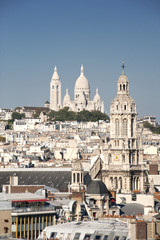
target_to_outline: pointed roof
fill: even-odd
[[[57,67],[55,65],[53,76],[52,74],[52,79],[55,80],[59,80],[59,76],[57,72]]]

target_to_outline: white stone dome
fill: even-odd
[[[127,76],[124,74],[120,75],[120,76],[118,80],[118,82],[124,83],[129,82]]]
[[[68,93],[68,89],[66,89],[66,95],[64,97],[64,101],[62,102],[66,103],[69,103],[71,101],[70,97]]]
[[[98,93],[98,89],[96,89],[96,95],[94,97],[93,101],[96,102],[100,102],[101,101],[100,97]]]
[[[87,90],[91,89],[90,88],[89,83],[87,79],[84,75],[83,64],[81,67],[81,73],[77,80],[76,79],[75,87],[75,91],[78,90],[82,89]]]

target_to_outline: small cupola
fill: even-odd
[[[129,95],[129,82],[127,77],[124,73],[124,70],[125,66],[123,61],[122,63],[122,75],[120,75],[120,76],[117,83],[117,94],[122,94]]]

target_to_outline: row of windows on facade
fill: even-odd
[[[58,84],[57,86],[52,85],[52,89],[57,88],[55,89],[59,89],[59,88]]]
[[[135,139],[131,139],[133,140],[128,140],[128,145],[127,143],[128,148],[135,148],[136,147],[135,144]],[[117,147],[121,146],[120,145],[120,141],[119,140],[115,140],[114,142],[114,146]],[[123,141],[122,147],[125,148],[125,144]]]
[[[128,120],[126,119],[124,119],[122,123],[122,134],[123,136],[127,136],[128,134]],[[116,119],[115,122],[115,135],[117,135],[117,137],[120,133],[120,123],[119,119]],[[133,136],[133,124],[134,120],[132,118],[131,120],[131,136]]]
[[[100,239],[104,240],[108,240],[109,235],[108,237],[108,235],[103,235],[103,236],[99,234],[100,235],[95,235],[94,238],[94,240],[100,240]],[[88,240],[93,239],[93,236],[90,234],[88,233],[84,236],[83,240]],[[52,232],[50,236],[50,239],[56,239],[57,233],[58,232]],[[79,240],[81,235],[81,233],[75,233],[75,235],[73,239],[74,240]],[[120,240],[120,238],[119,236],[115,236],[113,240]],[[64,234],[62,233],[61,232],[60,238],[62,239],[64,238]],[[70,239],[71,238],[71,234],[69,233],[67,237],[67,239]],[[126,238],[124,235],[121,239],[122,240],[126,240]]]
[[[125,105],[127,104],[123,105],[123,110],[127,110],[127,105]],[[121,108],[120,106],[120,109],[118,103],[116,106],[116,110],[122,109]],[[131,113],[133,111],[133,107],[131,105],[130,109]]]
[[[89,98],[89,95],[84,93],[85,92],[83,92],[86,98]],[[76,94],[75,97],[77,98],[81,95],[78,94]]]
[[[18,224],[28,224],[35,223],[36,221],[37,225],[39,223],[45,222],[43,223],[51,223],[49,222],[53,223],[54,222],[55,214],[54,215],[48,214],[50,215],[45,215],[41,216],[43,215],[31,216],[30,217],[26,216],[27,217],[23,216],[18,218]],[[16,223],[16,217],[12,217],[12,225],[15,225]]]
[[[72,178],[73,183],[77,183],[81,182],[82,184],[83,180],[83,174],[81,173],[73,173]]]
[[[137,151],[137,156],[135,153],[131,154],[133,155],[129,154],[129,163],[131,164],[135,164],[136,159],[137,161],[137,165],[139,162],[139,155]],[[108,154],[108,163],[111,163],[112,161],[112,155],[110,154]],[[122,154],[122,162],[125,163],[125,154]]]
[[[119,190],[123,188],[123,182],[124,184],[125,190],[127,185],[126,182],[127,184],[126,177],[125,180],[122,180],[122,177],[110,177],[109,181],[111,186],[111,188],[119,189]],[[130,179],[130,189],[133,190],[139,190],[140,186],[140,178],[136,176],[132,177]]]
[[[123,88],[124,91],[128,89],[128,85],[123,84],[122,86],[120,83],[120,92]]]

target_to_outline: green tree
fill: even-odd
[[[156,127],[151,124],[148,122],[144,122],[143,126],[146,128],[150,129],[151,132],[156,134],[160,134],[160,125],[156,126]]]
[[[21,114],[17,112],[13,112],[12,115],[12,121],[14,121],[16,119],[20,119],[25,118],[25,114]]]
[[[72,111],[71,110],[70,112],[68,107],[66,107],[62,109],[57,112],[55,112],[55,119],[53,120],[58,121],[72,121],[76,120],[76,113]]]
[[[55,119],[56,112],[52,110],[49,112],[47,113],[49,114],[47,114],[49,118],[50,121]]]
[[[87,110],[84,110],[77,113],[77,121],[79,122],[83,121],[84,122],[92,121],[92,113],[91,112]]]

